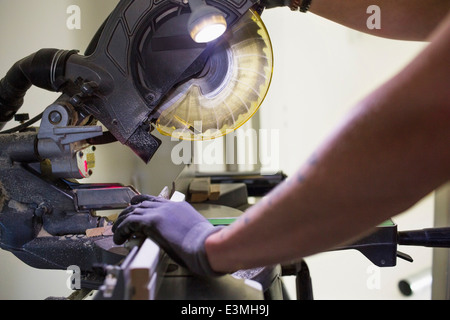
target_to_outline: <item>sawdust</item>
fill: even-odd
[[[22,203],[18,202],[14,200],[10,200],[8,204],[8,207],[17,211],[18,212],[27,212],[28,210],[28,206]]]

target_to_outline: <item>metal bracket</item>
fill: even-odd
[[[72,178],[76,179],[87,178],[92,175],[92,170],[95,165],[95,158],[94,154],[95,148],[87,144],[86,140],[103,135],[102,127],[98,126],[72,126],[71,107],[67,105],[55,103],[49,106],[44,112],[38,135],[38,153],[44,159],[50,160],[52,174],[57,177],[64,178]]]

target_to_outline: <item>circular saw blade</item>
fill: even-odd
[[[214,139],[227,134],[239,128],[253,116],[263,101],[270,86],[273,70],[273,54],[271,41],[267,31],[259,15],[250,9],[224,36],[224,39],[217,44],[210,56],[203,71],[196,77],[174,88],[164,100],[158,109],[159,116],[156,125],[157,130],[163,134],[179,139],[197,141]]]

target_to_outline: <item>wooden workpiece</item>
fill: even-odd
[[[194,203],[198,203],[203,202],[209,200],[217,200],[220,196],[220,185],[216,184],[211,184],[211,179],[208,177],[204,177],[200,178],[195,178],[191,183],[189,187],[190,202]]]

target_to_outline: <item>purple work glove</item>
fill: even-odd
[[[150,238],[156,242],[174,261],[187,268],[195,274],[205,276],[218,276],[223,275],[213,271],[208,262],[205,250],[205,241],[208,236],[220,230],[220,227],[215,227],[189,204],[186,202],[174,202],[163,198],[146,195],[140,195],[135,197],[131,201],[131,206],[124,210],[119,216],[113,227],[114,237],[114,242],[119,245],[122,244],[133,236],[142,236]]]

